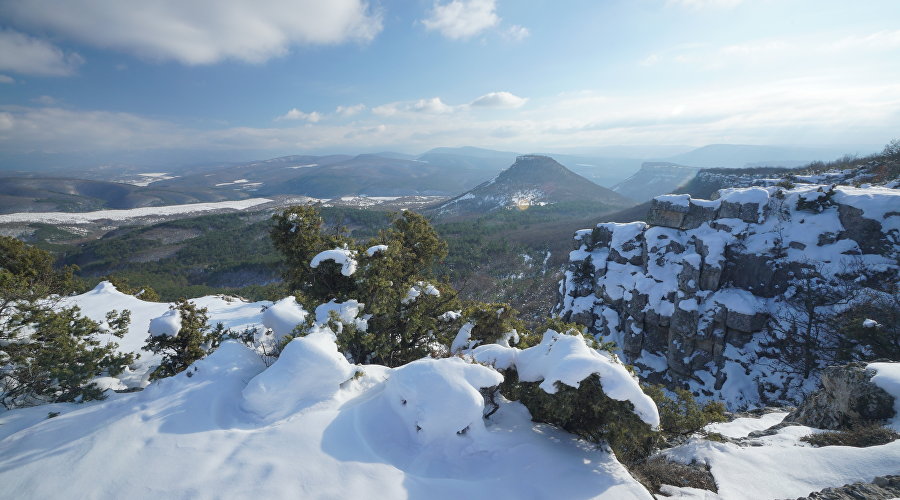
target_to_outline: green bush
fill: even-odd
[[[90,380],[103,375],[114,376],[135,360],[135,355],[118,353],[116,343],[104,343],[96,338],[105,333],[121,338],[127,330],[130,319],[129,311],[108,313],[103,324],[82,316],[78,307],[61,308],[58,299],[77,288],[72,273],[74,268],[54,269],[52,256],[47,252],[27,245],[13,238],[0,237],[0,347],[0,404],[8,408],[52,402],[84,401],[103,398],[102,391]]]
[[[653,399],[657,406],[660,416],[660,430],[664,438],[669,439],[681,436],[686,436],[699,431],[709,423],[726,421],[725,406],[722,402],[712,401],[700,405],[689,391],[684,389],[675,389],[675,400],[667,396],[661,386],[647,385],[643,387],[645,393]]]
[[[617,401],[606,395],[602,389],[599,376],[594,374],[583,380],[577,389],[557,382],[557,393],[549,394],[540,388],[538,382],[519,382],[515,370],[508,370],[503,373],[505,379],[500,388],[501,394],[508,399],[519,401],[529,410],[534,421],[552,424],[593,443],[607,443],[620,461],[627,464],[640,462],[652,453],[658,441],[658,433],[654,431],[635,414],[633,405],[627,401]]]
[[[229,332],[220,324],[211,330],[207,324],[208,317],[206,308],[200,308],[183,298],[169,308],[179,312],[181,322],[179,331],[174,335],[150,335],[146,341],[144,349],[154,353],[163,355],[162,361],[150,375],[150,380],[154,380],[175,375],[185,370],[194,362],[204,357],[215,349]]]

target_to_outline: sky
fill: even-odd
[[[218,157],[326,152],[398,151],[416,154],[438,146],[469,146],[522,151],[572,150],[617,145],[785,144],[815,146],[883,145],[900,135],[900,0],[867,0],[283,0],[0,0],[0,152],[4,154],[169,151],[202,151]]]

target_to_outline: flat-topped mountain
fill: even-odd
[[[514,164],[492,179],[433,209],[436,215],[457,216],[480,214],[507,208],[525,209],[532,206],[541,206],[569,202],[585,202],[617,208],[632,205],[633,202],[609,189],[602,187],[575,173],[548,156],[534,155],[522,155],[517,158]]]
[[[644,162],[639,171],[620,183],[612,187],[615,192],[637,201],[646,201],[663,194],[669,193],[693,179],[700,169],[696,167],[692,167],[666,162]]]

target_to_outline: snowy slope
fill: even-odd
[[[258,356],[239,344],[227,343],[189,373],[156,382],[140,393],[113,395],[108,401],[87,406],[57,405],[0,413],[0,481],[8,498],[134,498],[426,498],[430,499],[569,498],[652,498],[607,452],[589,447],[561,431],[531,423],[527,411],[517,403],[504,404],[480,432],[457,433],[432,404],[446,396],[457,402],[454,409],[460,415],[481,403],[452,397],[472,381],[462,376],[426,370],[403,378],[401,370],[374,366],[361,367],[362,374],[326,391],[301,391],[290,397],[290,387],[315,388],[321,381],[320,363],[306,363],[309,351],[292,360],[283,356],[269,370],[285,363],[297,368],[280,385],[286,392],[273,399],[258,398],[265,388],[255,381],[266,374]],[[407,416],[398,414],[398,408],[415,406],[415,413],[439,420],[429,440],[419,439]],[[406,385],[419,379],[419,394],[431,394],[433,399],[395,401],[405,388],[391,382],[396,377]],[[257,415],[259,408],[267,406],[290,410],[274,419]],[[433,362],[479,368],[456,358]],[[57,418],[46,419],[47,410],[67,412]]]

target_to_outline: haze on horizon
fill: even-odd
[[[152,3],[115,0],[0,0],[0,155],[8,158],[31,154],[143,154],[163,150],[187,157],[199,151],[210,158],[326,152],[398,151],[415,153],[439,146],[473,146],[512,151],[574,151],[613,145],[787,144],[820,147],[875,148],[898,136],[900,117],[900,2],[885,0],[858,2],[831,0],[616,0],[605,1],[417,0],[399,3],[358,0],[315,1],[161,0]]]

